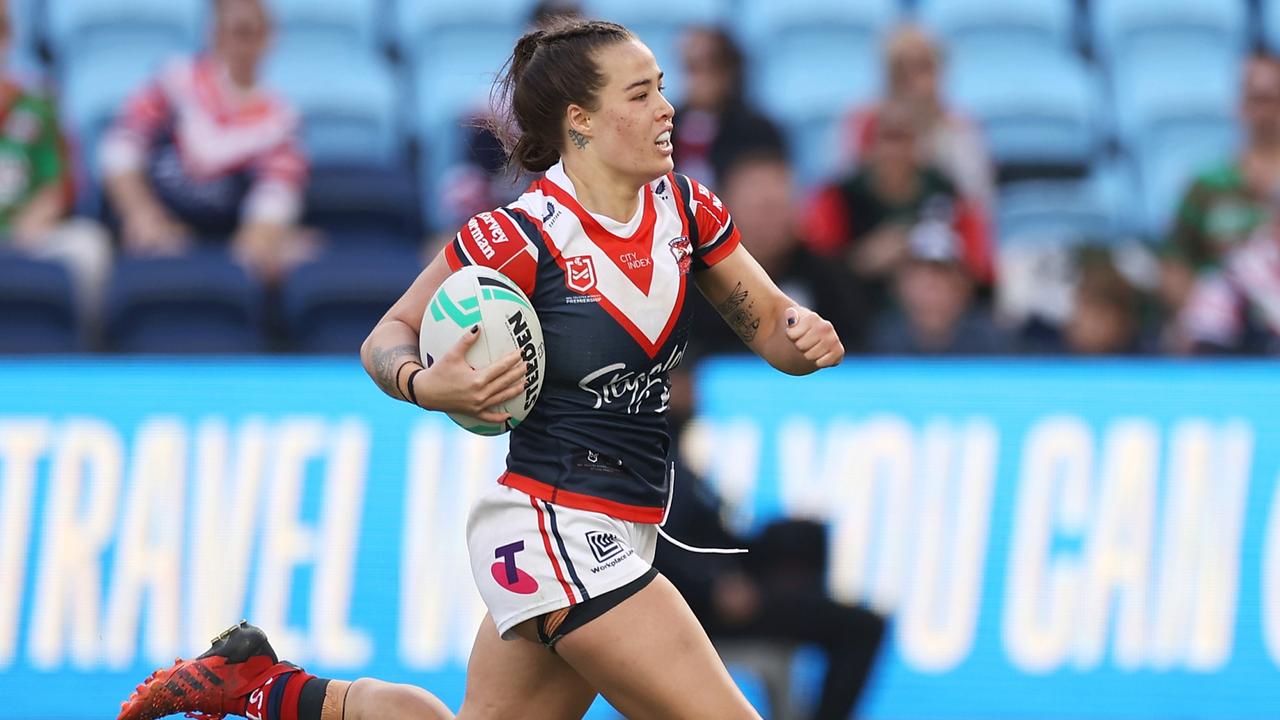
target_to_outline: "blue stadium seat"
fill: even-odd
[[[312,161],[317,164],[354,162],[389,167],[401,162],[403,144],[399,131],[398,106],[399,100],[393,69],[380,54],[356,46],[327,48],[309,44],[294,44],[273,54],[267,66],[266,81],[295,103],[302,116],[304,144]]]
[[[62,88],[61,107],[64,115],[63,120],[77,138],[86,164],[96,176],[97,160],[96,155],[98,142],[102,133],[120,112],[128,98],[158,72],[167,56],[152,46],[122,46],[117,48],[94,50],[76,54],[67,64]]]
[[[270,0],[269,4],[277,29],[277,42],[280,46],[307,45],[329,48],[360,48],[371,51],[378,49],[380,43],[378,21],[382,0]]]
[[[409,56],[413,83],[413,101],[405,107],[412,113],[413,126],[430,128],[442,122],[454,122],[467,113],[487,106],[493,84],[509,58],[521,27],[518,23],[495,22],[475,25],[437,26],[423,28]]]
[[[789,156],[797,182],[803,187],[812,187],[832,179],[845,169],[843,156],[836,149],[844,147],[846,141],[842,136],[847,107],[857,101],[853,99],[847,99],[826,108],[812,104],[807,113],[790,113],[780,119],[787,142]]]
[[[1040,167],[1069,168],[1082,171],[1092,163],[1101,143],[1098,82],[1080,59],[1049,48],[1039,53],[1016,50],[1007,54],[992,48],[990,52],[972,53],[949,65],[950,96],[958,107],[976,117],[982,126],[994,160],[1002,167]]]
[[[106,344],[112,350],[130,353],[232,353],[257,352],[263,350],[261,289],[226,253],[210,250],[174,258],[143,259],[127,258],[118,262],[107,305]]]
[[[401,44],[413,42],[407,50],[413,79],[412,103],[406,103],[410,122],[420,142],[419,166],[422,170],[423,215],[430,222],[444,217],[439,186],[448,169],[461,161],[465,146],[463,127],[476,116],[488,113],[494,83],[508,60],[525,21],[528,8],[522,0],[482,0],[466,11],[454,3],[447,10],[443,6],[403,19]],[[492,13],[492,21],[477,20],[475,15],[486,10]],[[411,21],[417,24],[417,30],[409,30]]]
[[[665,74],[666,96],[677,104],[683,97],[683,76],[680,52],[680,38],[688,28],[696,26],[718,26],[727,18],[729,7],[727,0],[651,0],[647,2],[618,2],[614,0],[588,0],[584,7],[588,14],[623,24],[631,30],[652,50],[659,65]]]
[[[9,13],[11,25],[11,39],[8,60],[8,69],[19,77],[38,77],[40,73],[40,62],[37,52],[38,39],[43,29],[42,24],[44,17],[44,3],[33,0],[9,0]]]
[[[1261,0],[1260,15],[1263,44],[1274,52],[1280,50],[1280,0]]]
[[[405,169],[388,169],[356,165],[348,166],[316,166],[312,173],[307,192],[305,224],[323,229],[336,244],[361,247],[369,244],[411,247],[418,243],[422,234],[422,224],[418,209],[420,200],[413,175]]]
[[[797,0],[793,2],[751,0],[742,10],[739,28],[751,66],[749,90],[768,112],[794,131],[812,127],[830,128],[830,123],[852,105],[868,100],[878,91],[881,76],[880,37],[898,18],[897,4],[890,0],[869,0],[865,2],[845,2],[841,0]],[[797,156],[803,164],[808,153],[800,151]]]
[[[824,28],[845,33],[859,42],[876,44],[881,34],[899,20],[899,8],[896,0],[866,0],[855,2],[844,0],[793,0],[789,2],[777,2],[773,0],[743,0],[739,5],[738,28],[745,39],[753,43],[767,41],[783,44],[800,41],[811,32]],[[768,52],[774,48],[757,46],[758,52]]]
[[[1004,0],[922,0],[917,12],[922,24],[931,29],[942,42],[949,55],[961,55],[971,52],[983,52],[994,46],[1002,49],[1027,48],[1034,50],[1057,48],[1064,52],[1072,52],[1076,48],[1073,0],[1019,0],[1015,3]]]
[[[80,350],[79,332],[70,277],[62,265],[0,253],[0,354],[31,353],[66,353]]]
[[[1202,56],[1189,56],[1135,59],[1127,67],[1118,68],[1113,84],[1117,131],[1121,146],[1137,162],[1142,198],[1139,229],[1147,233],[1163,235],[1178,199],[1192,175],[1210,165],[1224,160],[1235,148],[1239,138],[1235,114],[1238,106],[1239,66],[1235,55],[1206,53]]]
[[[1206,117],[1216,119],[1235,112],[1238,104],[1240,67],[1236,56],[1221,53],[1202,56],[1135,59],[1125,67],[1116,69],[1113,79],[1113,104],[1116,128],[1121,145],[1133,153],[1138,151],[1138,146],[1154,140],[1160,144],[1169,144],[1158,137],[1163,126],[1170,123],[1176,128],[1184,124],[1184,119]]]
[[[1115,237],[1117,232],[1115,199],[1096,178],[1070,179],[1037,179],[1008,183],[1001,188],[999,197],[997,227],[1000,246],[1035,244],[1063,245],[1085,242],[1105,242]]]
[[[362,252],[356,253],[337,253],[299,267],[290,276],[283,287],[283,301],[286,321],[294,349],[305,352],[357,355],[362,342],[377,322],[415,279],[423,266],[419,257],[411,251],[393,252]]]
[[[1132,58],[1144,56],[1173,57],[1228,52],[1237,56],[1243,54],[1248,44],[1248,13],[1244,0],[1180,0],[1174,3],[1163,0],[1094,0],[1090,8],[1094,46],[1098,56],[1114,67],[1120,67]]]
[[[455,53],[469,54],[471,47],[492,48],[501,39],[509,56],[515,38],[524,26],[534,4],[533,0],[470,0],[466,2],[439,2],[435,0],[393,0],[395,21],[394,40],[402,56],[409,60],[411,67],[429,58],[440,60],[439,67],[444,68]],[[490,67],[488,71],[492,74],[498,68]]]
[[[60,65],[70,58],[101,50],[153,47],[158,54],[165,54],[195,50],[200,44],[209,3],[199,0],[50,0],[48,8],[48,36],[54,54]]]
[[[1181,195],[1196,174],[1229,159],[1239,143],[1239,131],[1235,117],[1230,111],[1198,113],[1193,111],[1179,117],[1165,117],[1151,137],[1138,146],[1136,154],[1141,183],[1144,230],[1150,235],[1163,237],[1168,230]]]

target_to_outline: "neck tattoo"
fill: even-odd
[[[580,133],[570,127],[568,132],[570,138],[579,150],[585,149],[585,147],[589,144],[590,140]]]

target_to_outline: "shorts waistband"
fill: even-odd
[[[506,470],[498,480],[500,484],[510,487],[547,502],[571,508],[601,513],[624,521],[653,524],[661,523],[665,511],[663,507],[639,506],[560,489],[526,476]]]

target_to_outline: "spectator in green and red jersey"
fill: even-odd
[[[1197,275],[1212,272],[1219,268],[1227,252],[1244,243],[1272,214],[1268,201],[1280,194],[1280,58],[1259,53],[1245,64],[1240,112],[1246,142],[1239,154],[1201,173],[1189,185],[1176,212],[1168,240],[1163,249],[1165,257],[1162,296],[1170,313],[1177,313],[1188,299]]]
[[[73,202],[73,183],[68,156],[54,105],[43,93],[25,87],[6,72],[0,71],[0,249],[23,256],[53,261],[65,266],[72,279],[83,322],[91,332],[99,312],[103,289],[110,270],[111,254],[109,237],[103,228],[92,221],[68,218]],[[0,0],[0,58],[8,58],[12,32],[7,0]]]

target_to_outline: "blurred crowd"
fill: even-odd
[[[998,226],[1003,185],[1036,179],[1037,168],[997,166],[981,126],[945,96],[945,48],[918,25],[901,25],[883,37],[882,97],[846,109],[838,138],[828,150],[835,171],[815,182],[798,180],[792,164],[796,139],[749,98],[746,61],[733,33],[718,27],[690,27],[680,38],[675,153],[677,169],[717,189],[734,214],[747,246],[790,295],[832,319],[851,352],[902,355],[994,355],[1270,354],[1280,351],[1280,248],[1272,215],[1280,203],[1280,60],[1256,51],[1239,67],[1239,149],[1185,180],[1181,201],[1164,231],[1120,237],[1070,237],[1050,244],[1009,244]],[[289,282],[300,268],[361,253],[360,244],[335,243],[327,231],[342,219],[339,198],[308,193],[310,169],[296,109],[263,80],[262,64],[272,48],[273,18],[262,0],[214,0],[206,50],[165,64],[123,105],[99,140],[89,147],[67,137],[45,85],[10,73],[0,86],[0,248],[7,257],[60,265],[67,275],[82,349],[148,349],[115,339],[106,319],[123,301],[112,293],[114,271],[136,259],[211,257],[245,273],[235,291],[263,298],[262,343],[227,350],[336,350],[348,339],[293,344],[289,332]],[[506,170],[502,147],[479,115],[457,118],[469,148],[443,176],[434,227],[414,226],[419,264],[454,230],[450,224],[513,197],[523,185]],[[693,357],[743,349],[706,306],[699,313]],[[549,0],[535,7],[530,26],[558,14],[582,12],[573,2]],[[0,279],[13,286],[36,271],[29,265],[0,271]],[[6,3],[0,1],[0,45],[12,41]],[[355,320],[388,298],[367,292]],[[87,175],[101,178],[87,193],[102,202],[83,203]],[[1044,177],[1060,177],[1061,169],[1045,163]],[[217,345],[174,349],[217,351]]]

